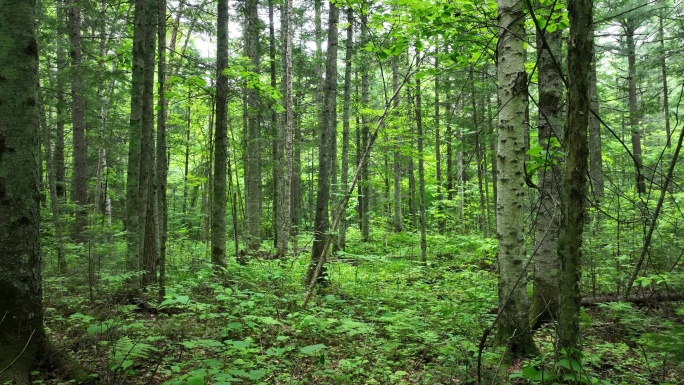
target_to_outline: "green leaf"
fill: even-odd
[[[217,359],[206,359],[208,360],[204,360],[204,365],[209,368],[217,368],[222,366],[223,362]]]
[[[87,329],[87,333],[91,336],[97,333],[103,333],[109,330],[110,326],[110,322],[105,321],[99,324],[89,326]]]
[[[247,348],[250,344],[250,342],[248,341],[232,341],[232,346],[239,350],[243,350]]]
[[[248,378],[252,380],[258,380],[266,375],[266,371],[264,370],[251,370],[249,373]]]
[[[187,383],[189,385],[203,385],[205,384],[205,380],[203,375],[198,375],[200,376],[195,376],[188,378]]]
[[[314,344],[316,345],[311,345],[301,348],[300,351],[305,354],[310,355],[315,352],[319,350],[327,348],[327,346],[323,344]]]

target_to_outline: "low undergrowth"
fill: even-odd
[[[155,288],[133,298],[124,290],[131,274],[100,274],[92,291],[77,277],[46,279],[46,321],[50,335],[58,346],[71,352],[103,384],[319,384],[475,384],[477,347],[483,330],[493,321],[496,310],[496,280],[493,241],[466,238],[460,247],[433,247],[426,266],[416,258],[416,235],[401,234],[381,245],[356,243],[329,262],[329,282],[306,307],[302,307],[303,290],[302,281],[310,254],[304,251],[285,260],[253,260],[245,266],[232,262],[220,275],[201,259],[202,248],[186,248],[189,255],[173,255],[165,299],[157,300]],[[655,308],[638,308],[622,303],[599,305],[583,314],[584,359],[579,370],[581,383],[618,384],[676,384],[684,375],[682,364],[684,348],[683,308],[672,305]],[[554,355],[552,324],[535,333],[543,355],[532,360],[503,366],[498,348],[488,344],[483,355],[483,378],[487,384],[561,383],[553,378],[554,367],[563,360]],[[37,374],[35,383],[60,383],[46,373]],[[445,238],[435,237],[430,245],[451,244]]]

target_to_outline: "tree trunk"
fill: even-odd
[[[57,194],[56,172],[55,161],[55,153],[52,147],[51,140],[48,129],[46,129],[45,141],[44,141],[46,156],[47,179],[50,199],[50,207],[52,214],[54,233],[55,250],[57,255],[58,269],[61,276],[66,276],[67,272],[67,265],[65,255],[64,241],[62,233],[62,226],[60,208],[60,199]],[[41,114],[44,115],[44,110]],[[41,102],[43,106],[45,105]]]
[[[370,239],[370,208],[371,194],[370,169],[370,153],[364,160],[362,167],[362,179],[360,184],[363,197],[361,210],[363,214],[361,222],[361,228],[362,240],[367,243]],[[369,89],[370,87],[369,60],[363,60],[361,67],[361,102],[362,108],[369,108]],[[361,131],[361,145],[360,150],[362,151],[368,146],[370,131],[370,117],[366,114],[362,114]],[[367,27],[368,17],[364,12],[361,17],[361,37],[360,46],[365,47],[369,40],[368,25]],[[363,54],[368,58],[367,52]]]
[[[87,212],[86,208],[87,202],[87,151],[83,70],[81,66],[82,60],[80,28],[81,24],[80,7],[76,5],[75,0],[70,0],[68,11],[68,26],[70,43],[71,69],[72,125],[73,149],[73,166],[72,199],[77,206],[73,232],[73,237],[76,242],[85,242],[86,240],[83,233],[87,224]]]
[[[560,216],[561,158],[557,148],[564,131],[563,107],[564,103],[564,87],[562,75],[558,71],[557,63],[561,60],[562,40],[562,30],[551,32],[537,32],[538,62],[538,136],[539,144],[546,152],[546,157],[543,159],[545,166],[539,170],[539,188],[540,194],[536,217],[537,225],[536,253],[534,269],[534,287],[530,307],[530,318],[533,329],[542,324],[558,319],[560,261],[558,257],[558,231]],[[561,17],[556,13],[550,17],[556,22]]]
[[[278,153],[278,177],[280,184],[278,206],[278,222],[276,226],[278,233],[276,245],[278,257],[286,256],[292,225],[292,195],[293,155],[294,108],[293,91],[292,45],[293,41],[292,15],[293,9],[292,0],[287,0],[281,19],[283,35],[283,66],[282,83],[283,95],[285,96],[283,120],[278,133],[279,148]]]
[[[57,24],[56,72],[56,110],[57,114],[55,138],[54,156],[53,159],[55,170],[56,193],[58,198],[64,202],[66,199],[65,172],[65,156],[64,151],[65,145],[64,141],[65,111],[67,104],[65,97],[64,74],[65,74],[66,60],[64,34],[65,34],[63,22],[65,19],[66,0],[62,0],[57,9]]]
[[[324,250],[327,242],[329,227],[330,177],[332,165],[331,140],[336,131],[337,121],[336,106],[337,84],[337,61],[338,39],[337,27],[339,16],[338,8],[334,4],[329,3],[329,12],[325,86],[324,91],[324,103],[319,141],[319,161],[318,184],[315,219],[314,224],[314,237],[311,260],[308,268],[306,285],[309,285],[313,279],[324,280],[326,275],[324,266],[321,273],[315,277],[318,263],[321,259],[325,260]]]
[[[343,92],[344,97],[343,106],[343,130],[342,147],[341,186],[343,193],[346,194],[348,190],[349,178],[349,157],[350,135],[351,86],[352,61],[353,51],[353,37],[354,15],[352,7],[348,7],[346,14],[348,25],[346,32],[345,53],[345,66]],[[339,219],[338,250],[346,250],[346,238],[347,226],[346,213],[344,210]]]
[[[436,73],[434,81],[434,115],[435,137],[435,151],[437,192],[436,193],[437,205],[439,217],[438,218],[438,229],[440,234],[444,234],[446,230],[446,225],[444,211],[442,188],[442,173],[441,150],[441,126],[440,86],[439,50],[437,48],[435,52],[435,67]]]
[[[228,78],[223,72],[228,66],[228,0],[218,0],[217,27],[217,48],[216,112],[215,125],[214,166],[212,204],[212,229],[211,233],[212,255],[211,260],[215,267],[226,267],[226,211],[227,189],[227,138]]]
[[[446,110],[447,122],[447,126],[445,131],[446,151],[446,183],[447,197],[449,201],[453,199],[453,131],[452,125],[453,121],[452,104],[447,102]]]
[[[145,25],[144,77],[143,84],[142,115],[140,187],[141,205],[144,214],[140,219],[145,222],[140,224],[140,238],[142,242],[140,252],[144,272],[142,278],[143,287],[156,282],[156,267],[158,252],[157,238],[156,199],[157,188],[155,176],[155,151],[154,118],[155,114],[154,101],[155,66],[155,52],[157,33],[157,0],[146,0]]]
[[[669,102],[667,76],[667,69],[666,62],[667,52],[665,48],[664,41],[663,17],[662,14],[663,10],[661,8],[658,20],[658,38],[660,45],[661,52],[660,55],[660,63],[662,80],[663,98],[663,110],[665,122],[666,142],[667,148],[671,147],[671,129],[669,107]]]
[[[572,364],[581,362],[580,353],[580,287],[582,234],[585,221],[586,176],[588,169],[588,149],[587,138],[589,110],[589,101],[588,96],[590,67],[593,50],[593,34],[591,34],[593,0],[579,0],[567,3],[570,26],[568,54],[568,100],[567,127],[564,137],[565,160],[563,170],[563,188],[561,194],[561,210],[562,216],[558,239],[558,251],[561,261],[560,284],[560,304],[558,321],[558,350],[565,350],[565,356]]]
[[[3,40],[0,46],[0,176],[0,273],[0,314],[4,315],[0,332],[0,383],[30,384],[29,377],[44,353],[46,341],[43,325],[41,274],[42,263],[40,251],[39,166],[38,160],[40,151],[39,138],[38,68],[38,48],[35,35],[35,1],[20,2],[0,0],[0,34]]]
[[[490,236],[486,233],[485,219],[486,221],[485,201],[483,187],[483,173],[482,150],[481,146],[482,138],[481,133],[485,131],[478,128],[480,124],[477,111],[477,99],[475,83],[475,71],[472,66],[470,70],[471,86],[471,100],[473,124],[474,130],[477,130],[477,134],[475,137],[475,152],[478,188],[480,212],[478,220],[479,232],[486,237]]]
[[[401,146],[401,135],[396,135],[394,139],[395,142],[393,156],[393,187],[394,191],[393,200],[393,225],[394,231],[398,233],[403,231],[402,198],[402,170],[401,165],[402,161]],[[399,89],[401,75],[399,72],[399,57],[394,57],[392,64],[392,73],[393,71],[392,82],[394,93]],[[394,115],[399,116],[399,108],[401,99],[399,93],[394,100]]]
[[[167,12],[167,0],[158,0],[157,10],[158,28],[158,34],[157,38],[159,47],[158,50],[158,94],[159,98],[158,102],[156,155],[157,183],[158,190],[157,194],[159,249],[158,261],[159,275],[158,281],[159,285],[159,297],[160,301],[164,299],[165,294],[166,274],[165,268],[166,262],[166,247],[168,235],[168,217],[167,184],[168,169],[167,162],[167,140],[166,123],[168,102],[166,98],[166,36],[167,26],[166,22]]]
[[[407,169],[409,181],[408,185],[408,203],[411,217],[412,221],[412,227],[414,230],[418,228],[419,223],[417,202],[416,197],[416,185],[414,163],[413,155],[409,155],[407,161],[408,159],[408,165]],[[412,134],[409,143],[410,147],[413,147],[414,143],[413,136]]]
[[[525,266],[524,213],[524,172],[527,93],[527,78],[524,65],[525,59],[524,40],[523,42],[525,16],[522,3],[512,0],[499,0],[499,33],[497,66],[499,109],[498,132],[498,172],[497,226],[499,277],[498,294],[501,317],[498,324],[498,341],[506,346],[506,357],[511,358],[520,357],[537,353],[528,322],[529,307]]]
[[[636,185],[638,194],[645,194],[646,188],[642,156],[641,141],[639,129],[639,123],[636,87],[636,60],[634,36],[636,27],[632,21],[627,20],[623,25],[626,40],[628,60],[628,89],[629,111],[629,119],[631,132],[632,152],[635,164],[636,172]]]
[[[246,89],[246,116],[244,159],[245,209],[245,235],[249,249],[256,250],[260,247],[261,241],[260,233],[262,210],[262,182],[260,136],[260,111],[261,105],[258,91],[254,89]],[[244,35],[245,41],[244,52],[252,67],[250,71],[259,72],[260,56],[259,52],[258,9],[258,0],[245,0],[245,17]]]
[[[142,205],[140,194],[140,184],[142,127],[143,101],[143,87],[145,60],[145,41],[146,37],[145,22],[146,0],[135,0],[135,5],[132,70],[129,138],[128,161],[126,191],[126,239],[127,245],[126,270],[130,272],[138,271],[140,267],[140,257],[139,249],[141,242],[139,228],[144,219],[141,215],[146,206]]]
[[[589,169],[589,175],[593,193],[597,200],[601,201],[604,196],[604,179],[602,157],[602,143],[600,122],[598,118],[600,108],[597,87],[597,77],[595,60],[596,56],[594,52],[590,72],[589,97],[590,107],[592,112],[589,117],[589,154],[590,158]],[[593,25],[592,27],[592,36],[593,34]]]
[[[192,96],[190,91],[188,88],[188,98],[186,108],[186,115],[185,146],[184,162],[183,195],[182,213],[183,215],[184,223],[189,223],[186,218],[187,210],[188,198],[189,176],[189,165],[190,145],[191,123],[191,106]]]
[[[420,236],[421,260],[423,264],[427,264],[427,257],[426,250],[427,246],[426,237],[426,204],[425,181],[424,160],[422,112],[422,107],[421,82],[420,78],[416,78],[415,112],[416,116],[417,139],[418,161],[419,187]],[[421,60],[420,55],[416,59],[419,63]]]

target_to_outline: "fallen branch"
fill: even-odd
[[[638,304],[645,304],[653,302],[680,301],[684,301],[684,293],[652,293],[654,294],[642,295],[631,295],[625,298],[623,295],[611,294],[593,297],[582,298],[581,303],[582,306],[593,306],[600,303],[617,302],[626,302]]]

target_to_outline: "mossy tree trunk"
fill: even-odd
[[[0,0],[0,77],[0,219],[0,304],[0,383],[29,384],[31,371],[35,369],[46,345],[43,324],[41,277],[41,260],[39,234],[39,147],[38,58],[38,48],[35,35],[35,1],[16,1]]]
[[[212,215],[211,247],[212,255],[211,260],[215,267],[226,267],[226,207],[227,185],[227,134],[228,82],[227,76],[223,72],[228,66],[228,0],[218,0],[217,32],[217,60],[216,103],[214,165]]]
[[[590,67],[593,51],[593,37],[591,33],[593,0],[577,0],[568,4],[568,10],[570,26],[568,53],[568,100],[567,127],[564,137],[564,145],[565,159],[562,177],[561,208],[562,218],[559,231],[558,252],[561,261],[560,284],[560,304],[558,322],[558,349],[566,351],[566,357],[571,361],[580,362],[580,283],[582,234],[585,220],[586,177],[588,170],[588,158],[589,152],[587,140],[589,121],[589,79]]]

